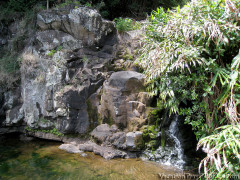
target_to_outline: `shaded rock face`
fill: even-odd
[[[0,89],[0,127],[1,127],[3,122],[5,121],[6,117],[6,116],[5,112],[3,108],[4,100],[4,91],[3,93]]]
[[[9,132],[13,133],[14,132],[23,132],[24,130],[24,121],[23,123],[24,117],[22,105],[21,90],[20,88],[17,88],[10,91],[3,93],[1,93],[0,98],[0,134],[8,133]]]

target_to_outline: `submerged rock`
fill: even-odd
[[[72,144],[63,144],[59,146],[59,149],[67,151],[69,153],[79,153],[79,154],[83,152],[84,151],[80,151],[78,147]]]
[[[64,144],[59,147],[61,149],[71,153],[82,153],[82,151],[92,152],[97,155],[99,155],[108,160],[110,159],[117,158],[136,158],[137,156],[135,153],[127,152],[115,149],[111,147],[107,147],[98,145],[96,143],[89,141],[81,144],[72,145],[74,144]]]

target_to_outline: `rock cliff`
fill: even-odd
[[[85,7],[80,7],[73,9],[66,7],[67,8],[40,12],[37,16],[37,24],[38,28],[25,47],[21,56],[21,86],[6,92],[0,92],[0,133],[19,132],[46,139],[52,139],[72,143],[74,147],[72,145],[62,146],[61,149],[72,147],[79,150],[90,150],[107,158],[120,157],[130,157],[127,151],[138,151],[142,149],[141,127],[146,123],[147,117],[147,107],[151,101],[144,90],[144,75],[134,71],[118,71],[127,69],[136,70],[132,64],[132,59],[127,56],[124,59],[124,54],[131,52],[133,48],[137,48],[137,40],[134,45],[125,43],[136,38],[136,34],[132,35],[118,35],[113,22],[104,20],[96,10]],[[69,139],[68,136],[77,136],[80,135],[86,139],[93,138],[95,143],[89,142],[80,146]],[[109,146],[120,150],[109,150],[111,155],[106,155]],[[56,136],[64,134],[65,138]],[[131,49],[127,53],[125,49]]]

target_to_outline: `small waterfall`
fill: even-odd
[[[175,166],[179,168],[183,169],[184,165],[186,164],[184,160],[184,151],[182,147],[181,143],[178,136],[179,129],[178,127],[179,119],[177,115],[175,115],[167,131],[166,132],[167,137],[168,135],[168,140],[165,141],[171,140],[173,142],[171,143],[166,142],[166,146],[164,147],[159,146],[157,150],[156,148],[156,151],[147,150],[142,153],[146,156],[142,159],[147,159],[155,161],[162,164],[168,165]]]
[[[183,167],[185,163],[184,159],[183,161],[184,154],[183,147],[182,149],[181,143],[178,137],[177,136],[178,130],[179,132],[178,125],[179,119],[177,115],[176,115],[169,128],[169,134],[170,138],[172,138],[173,139],[175,144],[174,149],[176,152],[177,150],[177,155],[178,161],[177,159],[176,165],[180,167],[180,168],[184,168]],[[168,163],[172,164],[171,163],[171,156],[168,161]]]

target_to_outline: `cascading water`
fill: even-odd
[[[183,159],[184,155],[184,153],[183,149],[181,145],[181,143],[177,136],[177,132],[179,131],[178,126],[179,119],[178,116],[175,116],[175,118],[173,122],[171,124],[169,128],[169,136],[174,140],[175,146],[176,147],[174,147],[177,152],[177,155],[178,161],[176,162],[177,166],[181,167],[182,168],[184,166],[185,162]],[[168,162],[172,163],[171,162],[171,157]]]
[[[182,147],[181,143],[178,136],[179,128],[178,129],[179,123],[179,116],[175,115],[167,131],[166,132],[167,137],[168,135],[168,140],[170,140],[173,142],[171,143],[166,142],[166,146],[165,147],[159,146],[156,150],[156,151],[149,150],[145,150],[143,153],[143,159],[147,159],[156,161],[157,162],[162,164],[175,166],[179,168],[183,169],[184,165],[186,164],[184,160],[184,151]],[[161,133],[158,134],[161,136]]]

